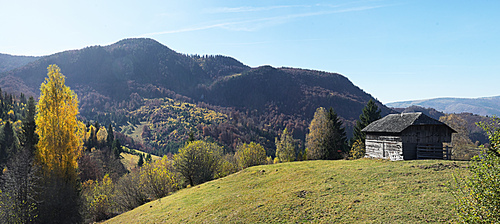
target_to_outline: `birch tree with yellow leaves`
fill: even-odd
[[[58,175],[68,181],[76,180],[77,174],[77,160],[82,153],[84,124],[77,120],[78,108],[78,101],[77,96],[70,88],[65,85],[65,77],[57,65],[50,65],[48,68],[48,77],[46,77],[40,88],[41,93],[37,107],[36,124],[36,132],[39,136],[39,141],[37,145],[37,159],[44,171]]]

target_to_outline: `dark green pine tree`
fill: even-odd
[[[330,134],[327,140],[328,148],[326,158],[329,159],[340,159],[348,153],[348,147],[346,134],[344,126],[342,127],[343,124],[336,113],[333,108],[329,108],[328,117],[330,128]]]
[[[96,128],[95,132],[96,130],[96,134],[99,130],[100,128],[100,125],[98,121],[95,121],[94,126]]]
[[[124,151],[123,150],[120,142],[118,139],[115,139],[112,144],[111,148],[113,153],[115,157],[116,158],[120,158],[120,153]]]
[[[114,136],[113,129],[111,124],[109,124],[107,131],[107,136],[106,140],[107,144],[110,148],[114,148],[112,146],[114,142]]]
[[[22,122],[21,127],[22,125],[21,131],[19,137],[20,145],[24,148],[28,150],[33,154],[35,150],[35,146],[38,142],[38,134],[36,134],[35,129],[36,129],[35,116],[36,109],[34,99],[33,97],[30,97],[27,103],[27,107],[26,114]]]
[[[371,99],[363,109],[361,114],[356,122],[353,133],[353,137],[350,141],[351,145],[357,140],[361,140],[364,144],[366,137],[366,133],[362,132],[361,130],[367,126],[374,121],[375,121],[381,118],[381,111],[372,99]]]
[[[138,165],[137,163],[138,167],[142,167],[144,163],[144,157],[142,153],[140,153],[139,156]]]
[[[97,132],[93,129],[90,130],[90,135],[86,144],[86,151],[89,152],[90,152],[92,148],[96,146],[97,140],[96,133]]]
[[[37,172],[37,167],[33,165],[35,146],[38,142],[38,136],[35,131],[36,127],[35,118],[35,113],[36,111],[34,98],[31,96],[27,102],[27,107],[24,118],[23,118],[20,132],[18,136],[19,140],[20,148],[17,153],[11,155],[10,161],[7,164],[7,171],[5,175],[2,190],[13,197],[11,199],[12,206],[6,211],[9,215],[7,223],[11,222],[28,223],[32,223],[36,216],[36,202],[34,199],[37,193],[35,189],[39,188],[38,184],[39,178],[36,174]],[[4,127],[5,137],[15,140],[14,133],[9,131],[8,123],[8,121]]]
[[[3,171],[4,164],[5,165],[9,158],[17,152],[18,145],[17,144],[17,139],[16,137],[10,121],[6,121],[6,122],[3,128],[2,134],[2,138],[0,141],[0,167]]]
[[[25,95],[22,93],[20,95],[20,102],[24,104],[26,104],[27,103]]]

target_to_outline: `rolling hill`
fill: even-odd
[[[440,98],[420,100],[406,101],[396,102],[385,104],[389,107],[398,108],[405,108],[414,105],[424,107],[430,107],[443,112],[448,113],[463,113],[463,112],[476,114],[484,116],[500,115],[500,96],[495,96],[493,97],[471,98]]]
[[[151,202],[106,221],[103,223],[311,223],[438,223],[452,223],[457,221],[451,206],[454,200],[446,184],[453,179],[452,174],[457,173],[464,175],[466,162],[457,162],[433,160],[405,161],[392,162],[383,160],[361,159],[362,160],[312,161],[285,163],[252,167],[226,177],[189,188],[183,189],[166,197]]]

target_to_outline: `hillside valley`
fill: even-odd
[[[111,223],[271,223],[294,222],[388,223],[455,222],[458,218],[452,209],[453,199],[449,187],[454,175],[465,175],[468,162],[435,160],[393,161],[355,157],[354,150],[347,150],[350,146],[330,147],[341,155],[332,160],[324,160],[310,153],[322,146],[313,146],[309,136],[307,150],[305,146],[306,132],[314,133],[313,123],[337,126],[341,130],[328,130],[316,136],[324,139],[331,132],[343,138],[345,126],[349,136],[357,119],[367,102],[381,109],[381,115],[421,111],[436,119],[442,118],[457,130],[461,145],[453,143],[455,159],[466,160],[480,152],[481,144],[486,143],[484,132],[474,124],[489,118],[470,113],[448,114],[429,107],[388,108],[340,74],[296,68],[264,66],[252,68],[230,57],[187,55],[178,53],[151,39],[126,39],[108,46],[96,46],[59,53],[20,63],[18,68],[10,67],[0,75],[0,92],[3,142],[10,142],[12,150],[4,150],[4,174],[14,176],[17,168],[30,161],[29,151],[17,152],[16,142],[26,141],[25,130],[29,112],[34,134],[37,127],[48,127],[35,122],[35,102],[29,95],[38,96],[40,83],[46,78],[46,66],[78,94],[79,108],[74,104],[73,111],[80,111],[71,119],[85,122],[79,124],[83,148],[73,167],[75,178],[74,211],[64,212],[48,207],[65,201],[61,199],[43,200],[36,206],[47,210],[37,213],[36,219],[53,221],[44,214],[60,213],[61,221],[71,216],[86,223],[104,221]],[[43,196],[65,197],[55,187],[40,187]],[[16,192],[19,188],[6,182],[2,186],[2,192]],[[0,194],[1,203],[12,203],[11,193]],[[315,109],[319,107],[333,108],[339,116],[339,124],[326,119],[338,120],[336,113]],[[0,217],[18,218],[15,213],[0,211]],[[321,111],[322,120],[311,121],[315,111]],[[49,175],[44,177],[48,186],[53,183]],[[64,78],[52,64],[60,65]],[[66,113],[47,113],[53,116]],[[284,149],[291,157],[284,157]],[[45,193],[46,188],[56,193]]]
[[[137,140],[126,144],[141,150],[159,155],[176,152],[178,147],[184,144],[191,132],[198,139],[216,141],[232,150],[240,143],[255,141],[265,146],[268,155],[274,155],[274,138],[287,126],[295,138],[303,142],[314,112],[318,107],[334,108],[346,127],[347,135],[351,137],[352,129],[362,109],[373,96],[367,93],[340,74],[295,68],[263,66],[252,68],[233,58],[219,55],[213,56],[187,55],[176,52],[152,39],[136,39],[125,39],[107,46],[93,46],[78,50],[66,51],[43,57],[0,55],[0,88],[6,92],[37,96],[40,85],[46,77],[46,69],[51,63],[60,66],[69,86],[78,94],[81,119],[88,121],[97,121],[105,125],[112,124],[119,131]],[[448,113],[456,113],[466,120],[471,140],[483,143],[487,142],[484,132],[474,124],[486,119],[473,114],[490,115],[500,111],[498,97],[473,99],[445,98],[394,103],[388,104],[389,108],[377,101],[383,115],[396,112],[424,112],[436,120]]]
[[[227,127],[214,137],[230,139],[224,144],[228,146],[235,145],[244,130],[252,130],[252,136],[242,140],[255,139],[270,143],[278,133],[287,127],[294,131],[294,136],[299,139],[304,139],[308,125],[317,107],[334,108],[344,122],[348,133],[352,131],[352,126],[366,104],[372,97],[340,74],[294,68],[276,68],[269,66],[251,68],[232,58],[225,56],[209,56],[187,55],[176,52],[152,39],[125,39],[109,46],[93,46],[78,50],[66,51],[39,58],[25,65],[0,74],[0,87],[4,90],[15,94],[38,95],[40,85],[46,76],[48,64],[58,64],[66,78],[66,83],[79,95],[81,119],[98,121],[106,125],[112,123],[119,130],[127,125],[148,122],[153,136],[169,135],[175,128],[156,129],[155,118],[131,111],[150,106],[153,99],[168,99],[183,103],[190,103],[192,107],[207,108],[216,112],[225,114]],[[210,129],[209,125],[202,122],[183,134],[176,142],[181,145],[191,130],[197,138],[209,137],[203,135],[203,128]],[[383,114],[387,114],[392,110],[376,101]]]

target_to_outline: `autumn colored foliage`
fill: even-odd
[[[189,185],[194,186],[204,182],[212,180],[219,175],[220,167],[220,163],[223,149],[215,143],[210,143],[202,141],[195,141],[187,144],[182,148],[179,151],[174,158],[174,165],[176,169],[184,178]]]
[[[495,117],[489,122],[482,122],[478,124],[488,133],[490,142],[490,147],[485,150],[479,155],[474,157],[471,162],[469,169],[471,174],[463,178],[455,177],[456,183],[454,191],[454,195],[456,199],[456,210],[460,218],[463,223],[500,223],[500,134],[500,119]]]
[[[252,166],[265,164],[266,162],[266,153],[264,148],[259,144],[257,144],[253,142],[252,142],[248,144],[243,144],[238,147],[237,149],[236,156],[239,166],[244,169],[245,168]]]
[[[41,93],[37,108],[38,113],[36,116],[36,132],[39,136],[39,141],[37,145],[37,160],[44,168],[47,171],[53,172],[70,180],[76,179],[77,160],[81,154],[82,151],[83,124],[77,120],[78,108],[78,100],[76,95],[69,87],[65,86],[65,78],[57,65],[50,65],[48,68],[48,76],[41,85],[40,89]]]
[[[276,162],[290,162],[295,160],[296,156],[296,148],[294,140],[290,133],[289,133],[287,128],[286,127],[278,140],[277,136],[275,139],[276,147],[276,158],[279,160]]]

